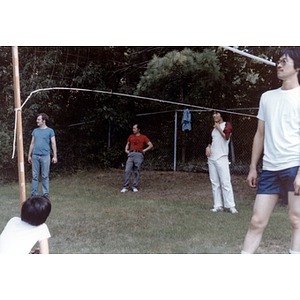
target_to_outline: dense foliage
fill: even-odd
[[[139,95],[210,107],[244,108],[257,106],[261,92],[279,85],[271,67],[236,54],[219,47],[19,47],[21,98],[23,102],[32,91],[43,88],[60,87],[80,88]],[[179,108],[162,103],[156,103],[106,94],[65,90],[35,92],[22,111],[25,160],[26,161],[32,131],[36,126],[35,120],[38,112],[46,112],[50,117],[50,126],[56,131],[59,164],[53,169],[73,170],[93,166],[102,167],[119,166],[124,159],[124,147],[132,125],[139,120],[136,114],[155,112]],[[11,160],[14,122],[14,103],[11,47],[0,47],[0,102],[1,106],[0,123],[0,170],[2,179],[11,173],[17,178],[16,159]],[[274,60],[280,49],[279,47],[239,47],[253,54]],[[160,134],[159,130],[168,122],[173,122],[167,117],[157,116],[155,130],[157,139]],[[149,130],[149,125],[146,121],[145,125]]]

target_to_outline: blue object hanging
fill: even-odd
[[[188,130],[191,131],[191,114],[189,110],[190,109],[186,109],[186,111],[185,109],[183,113],[182,126],[182,131]]]

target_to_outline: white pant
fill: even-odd
[[[212,160],[208,159],[209,173],[210,179],[212,184],[212,188],[214,200],[214,208],[223,207],[222,198],[222,194],[223,192],[224,206],[226,208],[230,208],[235,207],[233,192],[231,182],[229,167],[228,156],[223,156],[216,160]],[[220,192],[222,187],[222,193]]]

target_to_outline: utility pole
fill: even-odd
[[[25,174],[24,158],[23,141],[22,116],[21,108],[20,85],[19,70],[18,47],[13,45],[12,50],[13,68],[14,88],[15,110],[16,110],[17,126],[16,134],[17,138],[18,173],[19,182],[20,200],[21,207],[24,201],[25,203],[26,197]]]

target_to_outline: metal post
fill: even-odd
[[[19,180],[20,202],[21,207],[24,201],[25,203],[26,197],[25,174],[24,162],[23,139],[22,118],[21,105],[20,88],[19,67],[18,50],[18,46],[13,46],[12,49],[13,68],[14,90],[15,108],[17,112],[16,114],[17,122],[17,142],[18,164],[18,176]]]
[[[231,136],[230,143],[231,156],[232,164],[235,164],[235,157],[234,146],[233,141]],[[232,126],[232,114],[230,114],[230,122]]]
[[[108,137],[108,148],[112,147],[111,146],[111,120],[109,120],[109,124]]]
[[[175,173],[176,169],[176,165],[177,149],[177,111],[175,111],[175,119],[174,134],[174,166],[173,168]]]

